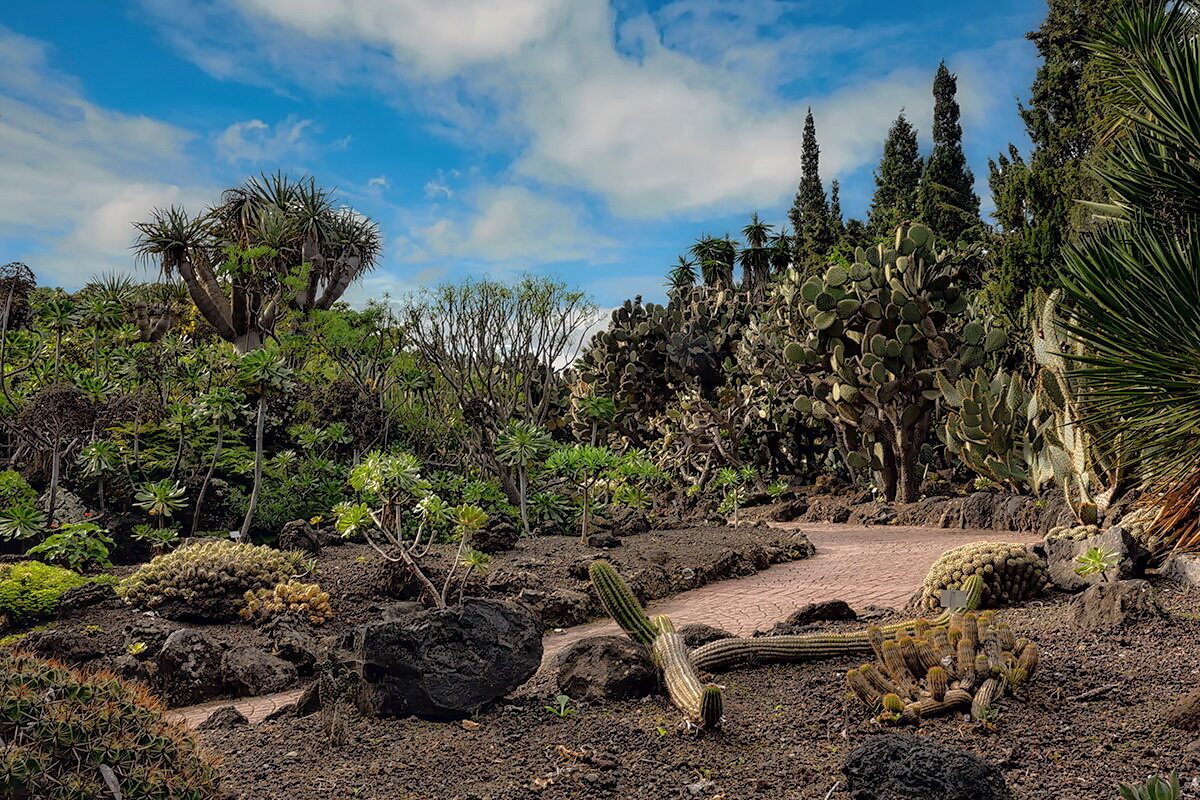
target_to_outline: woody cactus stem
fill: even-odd
[[[737,667],[769,663],[790,663],[869,653],[873,651],[872,638],[880,646],[882,639],[889,640],[914,631],[921,623],[933,627],[945,625],[950,621],[951,612],[947,611],[933,621],[910,620],[847,634],[770,636],[753,638],[729,638],[714,641],[692,650],[691,659],[696,668],[711,672],[723,671]],[[976,608],[982,595],[982,578],[972,576],[963,583],[968,595],[964,610]]]
[[[652,622],[658,632],[652,646],[652,655],[656,664],[662,671],[669,696],[674,704],[684,713],[689,721],[699,727],[709,729],[719,727],[723,717],[723,699],[720,687],[713,684],[703,685],[688,657],[687,647],[668,617],[659,614]]]
[[[603,606],[618,624],[635,642],[651,647],[659,633],[651,622],[632,591],[610,563],[598,559],[590,565],[589,574]]]

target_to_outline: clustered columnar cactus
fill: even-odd
[[[169,618],[221,621],[235,619],[245,600],[246,593],[271,588],[288,579],[303,568],[300,554],[282,552],[269,547],[238,543],[220,538],[193,544],[154,558],[119,585],[118,591],[129,604],[153,610]]]
[[[1017,640],[1006,624],[995,621],[990,612],[978,615],[968,611],[953,613],[944,625],[923,620],[915,629],[921,638],[905,635],[883,641],[874,648],[878,663],[863,665],[846,673],[846,681],[852,692],[877,713],[879,721],[888,724],[916,724],[923,718],[967,708],[976,720],[989,724],[994,717],[994,705],[999,699],[1031,678],[1038,665],[1038,646],[1024,639]]]
[[[1047,564],[1027,547],[1015,544],[988,542],[975,542],[948,550],[934,563],[926,575],[918,604],[931,609],[939,607],[941,590],[965,588],[964,584],[971,576],[978,576],[983,582],[980,608],[988,608],[1020,602],[1040,594],[1048,582]]]
[[[331,619],[330,595],[315,584],[305,584],[294,581],[286,581],[272,588],[245,592],[244,596],[245,606],[240,613],[243,618],[255,624],[264,624],[282,616],[293,615],[314,625],[323,625]]]
[[[1002,348],[1006,340],[1002,330],[985,331],[982,324],[966,321],[967,297],[955,283],[963,265],[962,254],[936,251],[933,233],[922,225],[899,225],[893,242],[857,250],[855,263],[849,267],[830,265],[823,277],[813,276],[798,286],[795,273],[779,287],[786,299],[799,305],[809,328],[803,338],[786,345],[785,356],[809,374],[811,394],[795,401],[800,411],[829,419],[841,433],[846,457],[852,467],[873,469],[887,500],[916,501],[920,478],[917,461],[941,393],[936,377],[940,374],[953,381],[983,362],[985,354]]]
[[[961,459],[964,464],[983,477],[1017,492],[1028,490],[1037,495],[1054,477],[1038,422],[1040,417],[1037,397],[1028,391],[1019,373],[999,371],[990,380],[982,369],[977,369],[974,374],[952,383],[939,374],[937,380],[948,415],[939,434],[948,451]]]
[[[651,621],[625,582],[608,562],[597,560],[589,568],[590,577],[604,606],[630,638],[649,647],[656,664],[662,672],[671,700],[685,715],[689,723],[702,728],[719,727],[723,714],[723,701],[720,688],[712,684],[705,685],[700,680],[691,661],[685,644],[668,617],[661,615]]]
[[[712,672],[728,670],[737,667],[779,662],[790,663],[866,653],[878,648],[887,640],[912,632],[921,625],[947,624],[952,613],[948,611],[932,623],[925,620],[910,620],[847,634],[817,635],[792,635],[720,639],[698,647],[691,654],[692,662],[697,668]],[[963,588],[967,591],[965,610],[978,608],[985,586],[982,578],[976,577],[968,580]]]
[[[224,796],[219,789],[215,769],[181,728],[165,721],[159,703],[147,690],[103,673],[87,674],[24,654],[10,653],[0,655],[0,742],[0,795],[15,800],[82,800],[118,797],[169,800],[211,800]]]
[[[1073,541],[1080,541],[1099,534],[1100,530],[1099,526],[1094,524],[1088,525],[1066,526],[1057,526],[1050,529],[1046,536],[1047,539],[1054,538],[1066,539]]]

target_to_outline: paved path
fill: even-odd
[[[807,603],[838,598],[857,608],[869,605],[903,607],[919,587],[931,563],[946,549],[970,542],[983,540],[1031,543],[1042,538],[1038,534],[976,530],[951,530],[893,526],[866,527],[791,523],[777,527],[803,529],[818,550],[811,559],[774,566],[755,575],[715,583],[650,604],[650,613],[670,615],[677,624],[704,623],[744,636],[782,620]],[[170,712],[170,716],[191,726],[199,725],[214,709],[233,703],[253,724],[299,696],[300,689],[277,694],[236,700],[219,700]],[[602,620],[546,635],[544,664],[567,645],[589,636],[616,633],[619,628],[610,620]]]

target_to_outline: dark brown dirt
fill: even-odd
[[[679,728],[679,716],[663,697],[579,709],[563,720],[546,710],[556,692],[548,684],[526,686],[521,696],[476,716],[477,727],[406,720],[351,720],[349,745],[331,747],[316,716],[202,734],[212,752],[223,754],[227,787],[244,800],[326,800],[331,797],[388,800],[492,800],[580,798],[846,798],[839,769],[848,750],[879,730],[859,702],[847,700],[842,673],[856,662],[845,660],[794,666],[775,666],[729,673],[718,678],[727,688],[725,731],[698,735]],[[1084,800],[1117,797],[1115,783],[1180,769],[1185,785],[1200,771],[1200,739],[1169,727],[1162,721],[1173,700],[1200,679],[1200,593],[1160,584],[1156,589],[1171,618],[1131,631],[1107,635],[1081,634],[1067,625],[1065,595],[1000,613],[1002,618],[1042,647],[1042,668],[1019,696],[1004,699],[993,733],[958,718],[927,719],[917,732],[976,753],[1002,766],[1017,800]],[[826,623],[822,627],[852,629],[857,623]],[[1078,697],[1091,690],[1101,690],[1091,700]]]

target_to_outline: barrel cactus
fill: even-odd
[[[933,232],[925,226],[905,224],[898,227],[893,241],[858,250],[852,266],[831,265],[824,274],[802,281],[794,270],[781,284],[780,293],[802,311],[803,326],[785,349],[785,356],[808,376],[808,392],[795,400],[800,411],[828,420],[845,434],[847,462],[856,469],[872,469],[887,500],[916,501],[921,477],[916,463],[942,392],[936,378],[941,373],[953,382],[1006,344],[1005,334],[969,320],[967,297],[957,282],[968,253],[936,250]]]
[[[1047,564],[1026,546],[993,542],[975,542],[950,549],[941,555],[927,573],[918,602],[924,608],[935,609],[939,606],[941,590],[963,588],[965,580],[977,574],[984,584],[980,608],[988,608],[1018,603],[1036,596],[1042,592],[1048,581]]]
[[[166,618],[207,622],[229,621],[236,618],[245,601],[245,593],[275,587],[303,569],[302,554],[282,552],[269,547],[238,543],[221,539],[213,539],[182,547],[173,552],[158,556],[137,570],[119,586],[118,591],[129,604],[153,610]]]
[[[240,612],[241,617],[255,624],[264,624],[281,617],[289,616],[306,621],[313,625],[323,625],[331,619],[330,595],[315,584],[304,584],[294,580],[276,584],[273,588],[246,592],[244,596],[245,605]]]
[[[85,673],[25,654],[0,653],[0,738],[6,745],[0,753],[0,795],[17,800],[98,800],[116,797],[170,800],[211,800],[226,796],[219,790],[216,770],[184,730],[164,719],[159,702],[143,688],[102,673]]]

